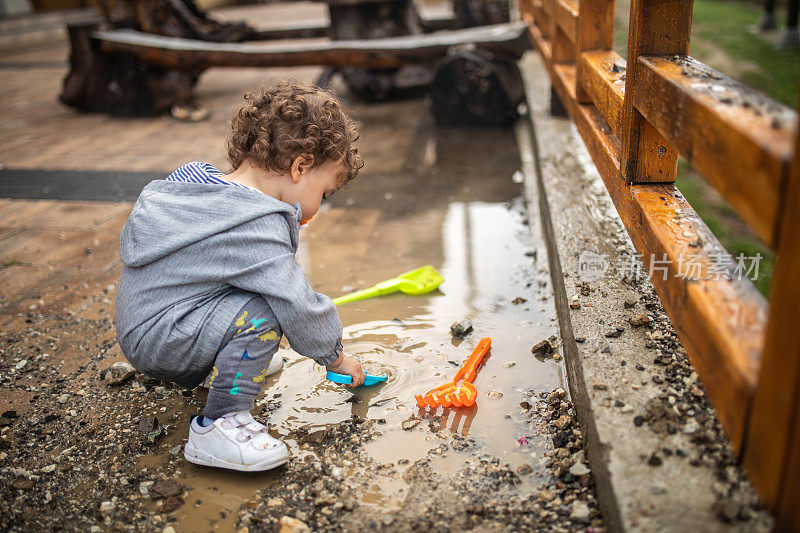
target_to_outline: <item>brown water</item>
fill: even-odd
[[[474,437],[478,449],[517,466],[525,462],[537,469],[542,448],[518,440],[528,434],[521,424],[520,402],[535,392],[563,385],[563,369],[559,361],[540,361],[529,354],[532,345],[557,333],[543,243],[538,231],[530,227],[539,216],[533,210],[529,224],[521,198],[521,186],[512,182],[512,174],[521,167],[513,132],[477,130],[437,130],[430,124],[423,101],[356,107],[362,131],[362,148],[368,165],[357,180],[336,194],[301,235],[302,245],[297,258],[315,289],[335,297],[426,264],[433,264],[446,279],[438,291],[424,296],[393,295],[341,306],[345,352],[359,359],[369,373],[389,375],[386,384],[352,390],[325,380],[325,369],[283,347],[278,354],[286,359],[284,371],[268,379],[256,406],[270,412],[270,430],[285,438],[294,455],[304,455],[290,434],[298,428],[339,422],[353,415],[385,420],[381,436],[367,445],[367,452],[379,463],[423,457],[450,431]],[[201,468],[185,463],[177,477],[192,489],[186,505],[175,514],[178,529],[229,529],[240,505],[270,482],[280,482],[280,473],[242,474]],[[439,410],[443,434],[429,431],[427,420],[409,432],[401,429],[401,421],[421,414],[413,397],[449,380],[482,337],[492,337],[492,352],[475,380],[479,395],[474,408]],[[405,491],[403,479],[382,477],[369,490],[362,503],[390,509],[400,505]],[[433,462],[441,471],[452,471],[462,463],[466,452],[449,451]],[[450,336],[450,323],[468,318],[476,330],[463,341]],[[169,445],[183,444],[187,429],[183,421],[169,437]],[[538,477],[525,475],[523,489],[536,485]],[[154,465],[164,458],[151,455],[144,464]],[[502,392],[500,399],[486,396],[489,391]],[[525,303],[511,303],[520,296]]]

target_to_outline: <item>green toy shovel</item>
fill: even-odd
[[[428,293],[438,288],[443,281],[443,279],[433,266],[429,265],[404,273],[395,278],[383,281],[369,288],[335,298],[333,302],[337,305],[366,299],[384,295],[400,291],[406,294],[417,295]]]

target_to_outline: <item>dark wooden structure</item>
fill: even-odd
[[[777,530],[800,531],[800,315],[797,304],[800,294],[800,139],[797,112],[687,56],[692,17],[693,0],[632,0],[626,60],[613,51],[614,0],[522,0],[520,6],[534,41],[548,69],[553,87],[578,129],[638,252],[664,305],[742,463],[767,506],[777,515]],[[736,260],[731,258],[675,186],[678,153],[684,157],[732,206],[748,225],[777,255],[769,305],[748,279],[735,275]],[[690,277],[680,271],[681,261],[690,258],[701,269]],[[667,273],[649,269],[655,260],[667,267]]]
[[[468,123],[494,120],[486,125],[506,125],[507,119],[497,119],[512,113],[521,97],[521,82],[514,88],[512,81],[520,80],[513,62],[530,44],[524,23],[502,24],[428,33],[411,0],[328,0],[331,13],[330,41],[311,40],[288,43],[278,40],[251,42],[269,37],[316,35],[320,28],[298,28],[261,33],[244,24],[222,24],[208,18],[187,0],[103,0],[104,24],[100,26],[84,25],[70,27],[72,69],[65,80],[61,101],[80,109],[126,116],[142,116],[162,113],[177,105],[192,105],[192,90],[201,72],[209,67],[325,65],[331,68],[326,77],[340,71],[350,88],[361,99],[376,100],[422,94],[434,79],[437,63],[452,49],[466,44],[477,48],[481,53],[472,55],[470,61],[485,63],[480,72],[504,72],[503,76],[491,75],[489,82],[508,108],[502,113],[461,106],[462,114]],[[448,72],[462,64],[448,61]]]

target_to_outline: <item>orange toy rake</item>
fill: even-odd
[[[425,395],[415,395],[418,406],[422,408],[436,408],[440,406],[447,408],[452,406],[459,407],[468,407],[474,405],[477,395],[477,390],[472,383],[485,356],[491,347],[491,339],[487,337],[482,339],[462,366],[455,375],[452,381],[431,390]]]

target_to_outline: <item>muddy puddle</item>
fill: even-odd
[[[476,441],[470,453],[487,453],[514,467],[527,463],[537,469],[543,448],[527,436],[519,403],[540,392],[564,385],[561,360],[540,360],[530,354],[532,345],[557,333],[543,243],[522,203],[522,190],[512,177],[521,166],[513,133],[481,130],[438,130],[431,124],[423,101],[356,107],[362,130],[361,145],[368,165],[357,180],[335,195],[303,233],[298,259],[314,288],[334,297],[431,263],[446,279],[438,290],[426,296],[394,295],[340,306],[345,351],[358,359],[369,373],[389,376],[386,384],[352,390],[325,380],[325,369],[283,346],[278,354],[286,360],[283,371],[268,379],[255,411],[268,415],[272,434],[285,439],[295,457],[312,453],[295,439],[298,428],[314,429],[346,420],[353,415],[376,420],[377,437],[366,445],[367,454],[379,463],[397,463],[400,472],[455,432]],[[185,463],[176,477],[190,489],[186,505],[175,514],[177,530],[231,528],[238,508],[264,486],[281,482],[281,471],[255,475],[216,471]],[[479,396],[473,408],[419,410],[413,398],[449,380],[483,336],[492,338],[491,353],[475,381]],[[362,494],[360,504],[388,510],[399,508],[407,491],[401,476],[382,476]],[[431,457],[432,467],[439,472],[453,472],[462,465],[468,453],[451,450]],[[187,413],[181,413],[162,450],[183,444],[188,428]],[[463,340],[452,337],[450,324],[470,320],[475,330]],[[533,490],[543,479],[536,474],[523,477],[520,490]],[[140,465],[154,468],[166,457],[150,454]],[[415,417],[423,421],[407,431],[400,424]],[[206,392],[199,389],[194,393],[200,401]]]

